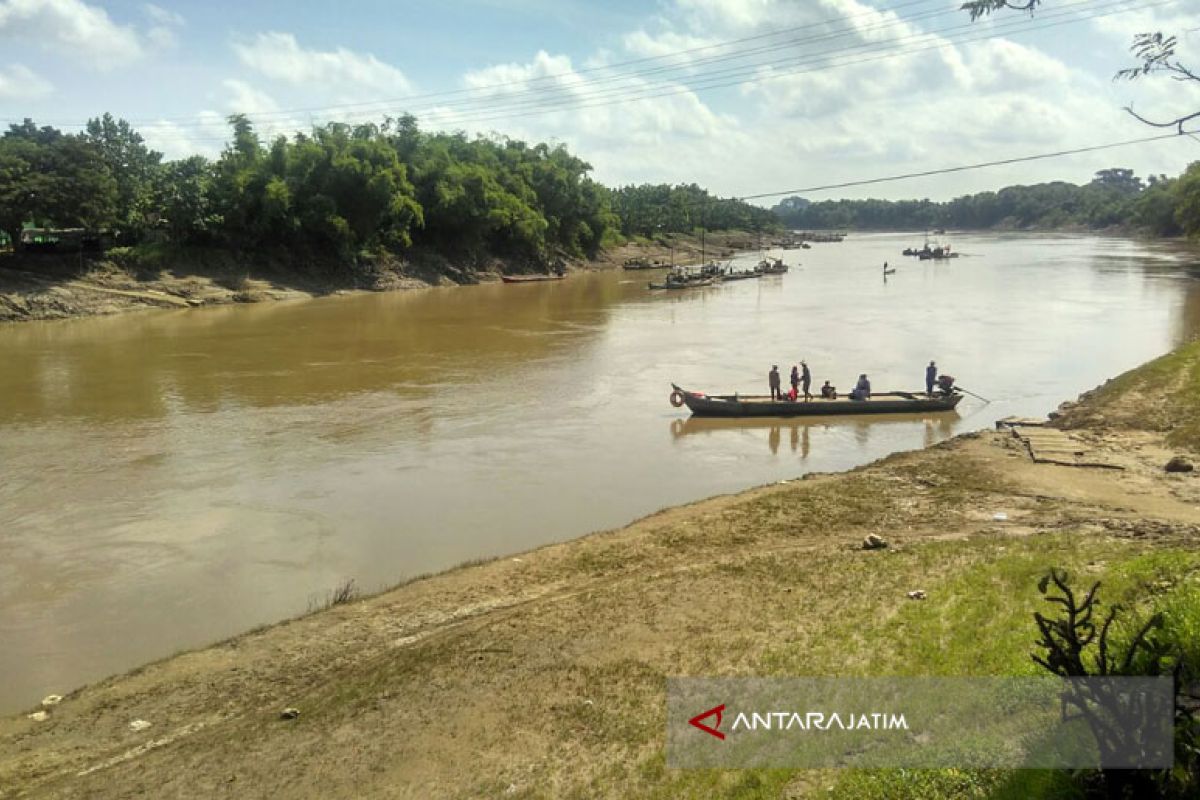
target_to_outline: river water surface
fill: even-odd
[[[589,273],[542,285],[495,285],[0,326],[0,712],[10,712],[119,670],[301,612],[347,577],[367,591],[469,559],[515,552],[628,522],[659,508],[814,471],[842,470],[902,449],[918,448],[1011,414],[1036,415],[1200,332],[1200,260],[1180,246],[1082,237],[956,236],[961,259],[921,263],[898,254],[921,236],[854,235],[842,243],[774,253],[802,266],[783,276],[683,292],[650,293],[645,280],[662,273]],[[771,363],[785,374],[804,357],[818,385],[827,378],[844,390],[864,371],[878,390],[919,388],[930,358],[991,404],[968,397],[955,413],[929,417],[740,423],[691,420],[667,403],[671,381],[706,392],[764,392]],[[885,282],[879,272],[884,259],[899,270]]]

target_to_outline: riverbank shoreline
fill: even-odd
[[[446,272],[433,268],[428,257],[411,262],[387,260],[353,272],[322,265],[291,271],[270,262],[250,263],[229,252],[196,249],[154,253],[152,258],[139,258],[133,253],[118,251],[102,258],[84,260],[77,256],[32,255],[27,257],[0,252],[0,323],[65,319],[125,313],[151,309],[183,310],[207,306],[308,299],[330,295],[413,290],[499,281],[505,266],[499,259],[481,268],[443,266]],[[692,263],[701,260],[702,246],[699,237],[676,235],[673,248],[659,241],[635,240],[605,250],[594,259],[569,262],[568,273],[619,268],[629,258]],[[751,234],[734,230],[708,233],[704,247],[707,257],[725,257],[753,242]]]
[[[1020,441],[1004,430],[969,433],[923,450],[899,453],[845,473],[814,474],[659,512],[625,527],[450,571],[168,658],[77,690],[58,703],[0,719],[0,796],[287,796],[539,797],[714,796],[753,779],[795,797],[852,779],[820,773],[679,772],[666,769],[662,751],[664,680],[669,675],[910,674],[1000,674],[1028,661],[1036,575],[1050,565],[1066,566],[1114,586],[1148,554],[1190,560],[1200,544],[1200,477],[1163,472],[1169,457],[1199,450],[1197,440],[1173,434],[1195,413],[1200,346],[1193,343],[1107,384],[1064,412],[1060,427],[1118,469],[1095,469],[1033,463]],[[873,533],[890,543],[884,550],[863,550],[861,542]]]

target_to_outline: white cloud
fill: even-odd
[[[46,96],[54,90],[51,83],[23,65],[17,64],[12,64],[7,67],[0,67],[0,99],[9,100],[26,100]]]
[[[229,90],[231,97],[228,105],[230,113],[239,113],[250,115],[275,112],[279,110],[279,105],[271,96],[253,87],[244,81],[233,79],[227,79],[222,82],[224,87]]]
[[[412,90],[412,84],[400,70],[378,59],[372,54],[361,54],[344,48],[328,51],[303,49],[292,34],[275,32],[258,34],[250,43],[235,43],[233,47],[242,63],[271,79],[297,86],[335,88],[346,97],[369,97],[378,99],[381,93],[394,95],[409,94]]]
[[[17,39],[30,42],[38,42],[58,53],[82,60],[103,71],[134,62],[143,56],[144,49],[135,30],[131,26],[119,25],[112,21],[104,9],[78,0],[0,0],[0,39]]]
[[[142,8],[152,24],[146,32],[146,37],[156,49],[163,50],[173,48],[177,43],[177,30],[186,24],[185,18],[176,12],[168,10],[151,3],[147,3]]]
[[[185,158],[197,154],[212,158],[218,155],[229,135],[229,128],[223,116],[214,111],[201,111],[193,119],[184,121],[162,120],[139,127],[139,131],[144,137],[148,146],[163,153],[167,160]]]
[[[182,15],[176,12],[165,9],[152,3],[146,3],[143,7],[146,14],[155,24],[170,27],[182,27],[186,21]]]

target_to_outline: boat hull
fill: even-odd
[[[694,416],[738,418],[751,417],[780,417],[927,413],[953,411],[964,395],[956,393],[949,395],[935,394],[931,398],[921,393],[893,393],[874,394],[870,400],[860,401],[840,397],[836,400],[816,399],[809,401],[774,401],[765,396],[713,396],[687,391],[672,385]]]

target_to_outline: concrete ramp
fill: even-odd
[[[1046,463],[1069,466],[1115,469],[1124,469],[1084,443],[1055,428],[1037,426],[1017,425],[1012,428],[1013,434],[1025,444],[1034,463]]]

